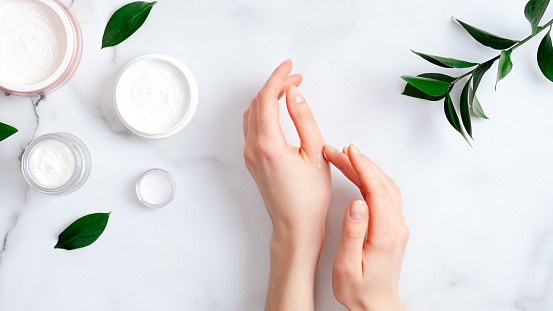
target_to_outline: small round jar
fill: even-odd
[[[91,159],[89,151],[85,144],[77,137],[68,133],[51,133],[39,137],[32,141],[23,153],[21,164],[23,174],[29,185],[41,192],[54,195],[71,193],[82,187],[89,177],[91,169]],[[48,159],[57,162],[63,161],[62,156],[66,156],[72,170],[70,174],[60,180],[58,176],[48,176],[48,174],[56,174],[52,170],[51,164],[46,163],[43,167],[41,160]],[[53,152],[47,148],[48,145],[55,147],[62,152]],[[47,181],[48,177],[58,178],[57,182]],[[41,168],[45,167],[42,172],[38,170],[39,166]]]
[[[41,21],[44,23],[56,23],[56,25],[63,25],[63,29],[58,36],[63,39],[59,47],[63,56],[59,63],[53,64],[55,69],[48,70],[44,75],[35,72],[34,67],[28,63],[24,65],[32,67],[26,69],[28,74],[32,74],[36,73],[38,80],[31,82],[21,82],[20,79],[13,79],[4,77],[0,79],[0,89],[9,94],[24,96],[34,96],[48,94],[58,89],[67,83],[74,75],[81,61],[83,49],[83,41],[81,29],[76,19],[69,9],[62,3],[57,0],[0,0],[0,9],[5,5],[13,5],[11,4],[33,6],[39,8],[44,11]],[[42,32],[33,28],[35,25],[26,25],[24,21],[17,25],[22,26],[20,32],[33,31],[37,32],[25,36],[20,35],[11,42],[15,44],[23,45],[26,50],[25,53],[18,51],[15,47],[4,44],[0,48],[4,48],[3,53],[10,53],[16,55],[31,54],[36,52],[36,39],[35,35],[40,36]],[[14,31],[0,29],[0,34],[7,36],[16,35]],[[26,56],[29,60],[34,59],[35,55],[31,56]],[[48,43],[52,44],[48,39],[44,39]],[[50,20],[42,21],[45,17]],[[3,14],[9,14],[8,11]]]
[[[159,208],[164,207],[170,203],[174,199],[176,192],[176,184],[172,175],[163,169],[155,168],[147,171],[140,176],[136,185],[136,192],[139,200],[146,206],[152,208]]]
[[[186,66],[176,59],[166,55],[152,54],[140,57],[130,62],[121,72],[117,80],[114,92],[115,109],[122,123],[132,132],[145,138],[156,139],[164,138],[174,135],[180,131],[190,122],[194,115],[198,104],[198,88],[193,74]]]

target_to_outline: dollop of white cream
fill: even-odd
[[[130,66],[124,71],[119,79],[116,91],[116,101],[119,112],[123,120],[131,127],[140,132],[148,134],[163,134],[178,126],[186,116],[190,103],[190,94],[186,77],[176,66],[162,59],[151,59],[147,58],[138,61]]]
[[[139,190],[142,197],[144,201],[152,205],[160,205],[166,203],[171,197],[173,190],[173,186],[170,179],[167,176],[160,172],[151,172],[144,176],[141,181],[139,186]]]
[[[60,18],[53,9],[41,2],[33,0],[7,0],[0,2],[0,82],[8,83],[16,85],[31,85],[44,81],[56,71],[63,61],[67,47],[67,38],[64,26]]]
[[[75,159],[72,152],[64,143],[54,140],[47,140],[40,143],[33,148],[33,152],[31,156],[31,166],[35,181],[42,186],[46,188],[57,188],[67,183],[73,175],[75,167]]]

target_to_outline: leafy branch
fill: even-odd
[[[551,37],[552,20],[541,26],[538,26],[551,0],[529,0],[525,7],[524,13],[531,26],[531,35],[521,40],[514,40],[501,37],[475,27],[456,19],[459,24],[466,30],[471,37],[484,46],[501,51],[499,55],[484,62],[478,63],[426,54],[414,51],[412,52],[429,62],[443,68],[475,68],[457,77],[453,77],[439,73],[426,73],[415,76],[404,76],[400,77],[407,83],[402,94],[408,96],[431,101],[444,100],[444,111],[447,119],[453,128],[463,136],[470,145],[468,137],[472,138],[471,110],[476,117],[488,119],[483,110],[481,105],[476,96],[477,89],[484,75],[497,60],[498,66],[495,86],[510,73],[513,67],[511,56],[513,51],[536,36],[545,29],[550,28],[542,40],[537,52],[537,62],[541,71],[546,78],[553,82],[553,45]],[[460,96],[460,120],[451,98],[450,94],[454,86],[466,77],[467,79]]]

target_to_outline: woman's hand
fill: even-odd
[[[271,271],[267,306],[267,310],[313,310],[314,281],[316,268],[324,238],[325,222],[331,196],[331,181],[329,164],[322,155],[325,143],[310,108],[298,89],[302,79],[301,75],[290,75],[293,63],[289,60],[278,66],[244,114],[244,131],[245,141],[244,156],[246,165],[261,193],[267,210],[273,224],[273,236],[271,242]],[[299,148],[287,144],[279,122],[279,100],[285,93],[288,112],[297,130],[301,143]]]
[[[394,182],[375,164],[368,158],[360,153],[357,147],[351,145],[342,152],[330,146],[325,146],[325,153],[326,159],[336,166],[349,179],[358,186],[366,202],[362,201],[355,201],[350,204],[345,215],[342,228],[342,236],[339,248],[335,257],[333,267],[333,288],[336,299],[351,311],[386,311],[407,310],[399,300],[398,291],[398,285],[403,258],[409,234],[403,215],[400,191]]]

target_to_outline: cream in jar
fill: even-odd
[[[73,175],[75,167],[75,159],[73,154],[69,148],[62,142],[55,140],[47,140],[40,143],[35,147],[30,160],[37,183],[47,188],[57,188],[67,183]]]
[[[139,135],[150,138],[161,138],[171,136],[185,127],[192,117],[196,109],[198,98],[198,92],[195,80],[191,73],[184,65],[174,58],[163,55],[146,55],[135,60],[125,67],[118,78],[115,93],[116,110],[121,120],[130,130]]]
[[[9,93],[28,96],[47,93],[56,89],[68,81],[74,73],[80,62],[82,50],[82,40],[79,26],[72,14],[59,0],[0,0],[0,88]]]

